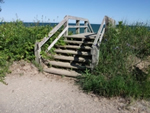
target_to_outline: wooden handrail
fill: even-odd
[[[42,45],[44,44],[48,41],[46,40],[50,40],[48,39],[55,34],[58,30],[59,29],[63,26],[66,21],[68,20],[66,16],[63,20],[64,21],[61,21],[58,25],[53,28],[55,29],[53,29],[49,32],[48,37],[44,37],[44,38],[40,43],[40,47],[44,46]]]
[[[70,28],[79,28],[77,27],[82,28],[87,28],[89,26],[67,26]]]
[[[80,32],[80,28],[84,28],[84,32],[87,32],[87,30],[92,33],[94,33],[92,28],[90,24],[88,19],[78,17],[67,15],[66,15],[62,21],[49,32],[48,37],[45,37],[41,40],[43,41],[37,42],[36,41],[35,48],[35,54],[36,58],[35,59],[37,63],[41,63],[40,62],[41,55],[40,57],[41,47],[57,32],[64,24],[64,29],[59,35],[51,44],[47,49],[48,52],[55,44],[60,38],[62,36],[65,34],[68,35],[68,30],[70,27],[75,28],[76,28],[76,30],[79,34]],[[76,20],[76,26],[70,26],[68,25],[68,21],[69,19],[74,20]],[[85,21],[84,26],[80,26],[80,21],[84,21],[84,23]]]
[[[109,16],[105,16],[103,19],[103,20],[97,34],[92,46],[91,52],[92,56],[91,69],[92,69],[98,64],[99,60],[99,50],[102,39],[105,32],[105,29],[108,28],[109,25],[114,26],[115,26],[115,20],[112,20],[114,19],[107,17]],[[105,28],[104,26],[105,24]]]
[[[65,17],[68,17],[68,19],[75,20],[85,21],[89,21],[89,20],[84,18],[78,17],[68,15]]]
[[[115,26],[115,20],[112,20],[114,19],[107,17],[109,16],[105,16],[103,19],[103,20],[97,34],[93,44],[93,46],[98,45],[99,46],[102,40],[105,30],[109,25],[114,26]],[[104,26],[105,24],[105,28]]]
[[[97,43],[100,37],[100,35],[103,37],[101,33],[105,22],[105,16],[104,18],[99,29],[95,39],[93,45],[93,46],[97,45]]]
[[[63,34],[68,30],[68,25],[59,35],[51,44],[48,48],[47,51],[49,51],[60,38],[60,36],[61,38]]]
[[[55,29],[53,29],[49,32],[48,37],[44,37],[43,39],[39,44],[40,47],[44,46],[42,45],[44,44],[48,41],[50,37],[54,35],[58,30],[59,29],[70,19],[75,20],[87,21],[89,25],[89,27],[88,30],[89,28],[90,32],[93,32],[93,30],[90,24],[88,19],[78,17],[67,15],[66,15],[62,21],[56,26],[53,28]],[[83,26],[85,27],[81,26],[74,26],[74,28],[83,28],[88,27],[88,26]],[[68,25],[67,24],[67,26],[68,26]],[[70,26],[69,27],[70,29]],[[72,27],[72,26],[71,25],[71,27]]]
[[[105,30],[105,28],[103,28],[103,30],[98,43],[98,45],[99,47],[102,40]]]
[[[89,28],[91,33],[94,33],[93,29],[90,23],[89,24],[89,20],[88,22]]]

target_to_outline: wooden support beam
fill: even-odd
[[[86,27],[84,29],[84,33],[87,33],[87,27],[88,27],[87,25],[88,25],[88,21],[84,21],[84,27],[85,25]]]
[[[69,28],[87,28],[89,26],[69,26]]]
[[[68,27],[66,27],[59,35],[51,44],[48,48],[47,50],[49,51],[55,44],[61,37],[68,29]]]
[[[66,16],[63,21],[62,21],[56,26],[54,26],[56,27],[52,29],[49,33],[48,37],[46,37],[41,41],[39,45],[40,45],[41,48],[43,45],[44,44],[48,41],[46,40],[50,40],[48,39],[55,34],[64,24],[68,19],[68,17]]]
[[[85,21],[89,21],[89,20],[84,18],[78,17],[67,15],[68,19],[77,20]]]
[[[116,25],[114,24],[116,24],[115,20],[114,20],[111,18],[107,16],[105,16],[105,24],[106,32],[109,26],[111,27],[115,27]]]
[[[98,61],[99,57],[99,52],[100,44],[102,40],[103,36],[105,32],[106,29],[107,31],[108,27],[115,27],[115,20],[112,20],[114,19],[107,17],[109,16],[105,16],[102,22],[97,34],[93,44],[92,47],[91,51],[92,57],[91,69],[92,69],[98,64],[99,60]],[[105,29],[104,26],[104,22],[105,24]]]
[[[64,24],[64,28],[68,27],[68,19]],[[68,36],[68,28],[64,34],[66,36]]]
[[[95,33],[94,32],[90,23],[89,24],[89,20],[88,23],[89,29],[91,33]]]
[[[105,32],[105,28],[103,28],[102,35],[101,33],[100,38],[98,42],[98,47],[100,47],[101,42],[104,34]]]
[[[99,39],[102,32],[103,26],[104,28],[105,16],[104,18],[99,29],[96,37],[94,41],[93,45],[96,45]]]
[[[35,57],[35,62],[38,64],[42,63],[41,62],[41,55],[40,57],[41,48],[39,44],[41,43],[37,42],[36,41],[34,49]]]
[[[90,66],[92,70],[96,67],[94,66],[97,66],[99,61],[99,48],[98,50],[97,46],[93,46],[91,50],[92,58],[91,66]]]
[[[76,20],[76,26],[80,26],[80,20]],[[79,34],[80,32],[80,28],[78,28],[80,27],[76,28],[76,34]]]

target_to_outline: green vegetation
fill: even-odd
[[[100,48],[99,65],[94,69],[93,73],[87,70],[86,71],[79,80],[79,82],[84,90],[88,92],[92,92],[102,96],[106,96],[109,97],[114,96],[118,96],[140,98],[150,98],[150,66],[145,67],[145,69],[141,69],[137,66],[142,62],[146,62],[150,63],[150,31],[146,25],[141,24],[137,24],[133,26],[128,26],[119,21],[119,25],[115,28],[110,27],[105,35]],[[8,71],[9,73],[9,67],[13,61],[17,61],[22,59],[30,61],[36,65],[40,71],[42,71],[42,67],[34,62],[34,46],[35,42],[43,39],[43,37],[47,37],[47,35],[52,28],[50,25],[44,26],[39,26],[39,25],[27,27],[20,21],[18,20],[13,22],[7,23],[3,22],[0,26],[0,81],[4,83],[3,79]],[[47,56],[47,53],[44,52],[50,44],[58,35],[63,29],[58,30],[42,48],[41,55],[45,58],[53,59]],[[66,45],[62,38],[56,43],[60,45]],[[54,54],[54,48],[51,48],[50,54]]]
[[[128,26],[124,24],[120,21],[119,24],[116,28],[112,28],[110,27],[105,35],[100,47],[100,50],[99,63],[95,70],[92,72],[86,70],[85,74],[82,75],[82,78],[79,78],[79,82],[84,90],[88,92],[92,92],[101,96],[111,97],[114,96],[130,97],[137,98],[149,98],[150,96],[150,66],[145,67],[145,69],[141,69],[137,66],[142,62],[146,62],[150,64],[150,31],[146,25],[141,24],[137,23],[137,24],[132,26]]]
[[[34,53],[34,46],[36,41],[40,41],[41,40],[45,37],[49,35],[48,34],[52,28],[50,25],[43,26],[39,26],[37,22],[35,26],[26,27],[21,21],[17,20],[16,21],[8,23],[4,22],[0,25],[0,81],[2,81],[7,71],[8,73],[10,64],[14,61],[17,61],[22,59],[33,62],[34,58],[35,58]],[[50,39],[42,48],[42,52],[41,51],[42,56],[46,55],[43,51],[46,50],[46,49],[49,45],[58,35],[62,30],[63,29],[61,29],[54,34]],[[61,38],[59,42],[58,40],[58,44],[60,44],[64,45],[64,43]],[[39,66],[38,66],[40,71],[42,71],[41,67]]]

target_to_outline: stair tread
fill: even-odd
[[[64,36],[67,38],[71,38],[84,39],[95,39],[96,36],[91,37],[81,36],[71,35],[69,36]]]
[[[72,64],[68,62],[64,62],[56,61],[48,61],[52,66],[56,66],[68,68],[77,69],[83,69],[90,68],[90,66],[83,66],[77,65],[73,63]]]
[[[80,38],[87,39],[85,38],[90,39],[95,39],[96,35],[95,33],[80,33],[82,34],[77,34],[66,36],[64,37],[73,38]]]
[[[60,75],[64,75],[74,77],[81,75],[81,74],[75,71],[70,70],[72,71],[68,70],[59,69],[55,68],[51,67],[52,68],[44,68],[43,70],[46,72]]]
[[[84,62],[91,61],[87,58],[79,57],[68,56],[60,55],[54,55],[54,57],[53,55],[54,59],[58,59],[70,61],[75,61]]]
[[[60,53],[65,53],[79,55],[87,55],[85,56],[90,55],[92,54],[89,52],[78,51],[70,50],[66,50],[56,49],[53,51]]]
[[[64,40],[64,41],[68,43],[81,44],[93,44],[93,42],[87,41],[76,41]]]
[[[70,45],[66,45],[64,46],[59,46],[57,47],[68,48],[79,49],[82,48],[80,49],[85,49],[90,50],[92,48],[89,46],[78,46]]]

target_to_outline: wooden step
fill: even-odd
[[[77,34],[66,36],[68,38],[76,38],[89,39],[95,39],[96,38],[96,34],[94,33],[80,33],[82,34]]]
[[[91,50],[91,47],[89,46],[80,46],[70,45],[66,45],[64,46],[56,46],[58,47],[65,48],[76,49],[80,49]]]
[[[90,52],[76,51],[71,50],[67,50],[55,49],[54,51],[58,53],[63,53],[68,54],[79,55],[90,56],[92,54]]]
[[[65,42],[75,44],[93,44],[93,42],[87,41],[74,41],[68,40],[64,40]]]
[[[73,61],[84,62],[90,62],[90,60],[88,58],[78,57],[67,56],[59,55],[54,55],[53,58],[56,59],[69,61]]]
[[[73,63],[72,64],[67,62],[53,61],[48,61],[52,66],[56,66],[61,67],[75,69],[83,69],[90,68],[90,66],[83,66],[77,65]]]
[[[90,37],[82,36],[70,35],[71,36],[66,36],[66,38],[81,39],[90,39],[94,40],[96,36]]]
[[[43,69],[45,72],[54,74],[63,75],[67,76],[74,77],[81,75],[81,74],[75,71],[71,71],[67,70],[59,69],[51,67],[52,68],[45,68]]]

